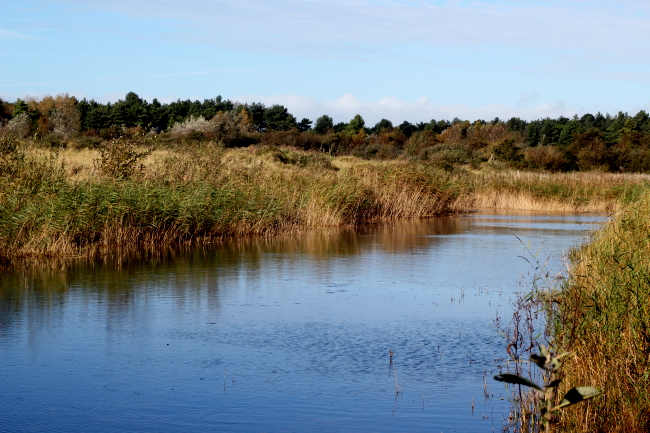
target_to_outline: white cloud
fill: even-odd
[[[27,39],[36,39],[35,37],[17,32],[15,31],[2,28],[0,28],[0,41],[24,40]]]
[[[508,3],[456,2],[405,2],[394,0],[377,1],[313,0],[186,0],[182,2],[162,2],[149,0],[118,0],[100,3],[89,0],[68,0],[91,9],[101,8],[132,15],[145,20],[154,18],[172,20],[166,37],[183,41],[208,43],[225,48],[243,49],[248,51],[328,58],[337,57],[362,58],[409,57],[398,46],[411,45],[436,47],[515,48],[537,51],[537,55],[558,50],[576,56],[590,55],[606,61],[616,57],[647,60],[650,54],[646,54],[645,43],[650,37],[647,14],[650,7],[638,1],[618,2],[609,1],[591,2],[574,1],[556,2],[525,1]]]
[[[405,120],[413,123],[420,122],[427,122],[433,119],[440,120],[444,119],[451,120],[455,117],[473,121],[478,119],[491,120],[497,117],[504,119],[515,117],[530,120],[549,117],[554,118],[561,116],[571,117],[575,114],[584,114],[584,109],[576,110],[566,107],[562,101],[555,104],[544,103],[531,107],[509,107],[498,104],[487,105],[476,108],[461,104],[451,105],[438,105],[424,96],[414,101],[408,101],[390,96],[384,97],[376,101],[363,101],[350,94],[345,94],[335,100],[322,100],[294,94],[269,96],[261,95],[240,96],[232,99],[241,102],[261,102],[267,105],[280,104],[285,106],[299,119],[305,117],[314,120],[324,114],[332,116],[335,122],[348,121],[357,114],[361,114],[367,125],[373,125],[382,118],[390,119],[394,124],[398,124]],[[523,96],[526,100],[530,101],[529,97]]]

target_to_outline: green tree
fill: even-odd
[[[266,121],[264,116],[266,109],[265,105],[262,103],[252,103],[246,105],[246,110],[250,117],[253,123],[255,129],[259,131],[264,131],[266,128]]]
[[[329,131],[334,129],[334,125],[333,120],[329,115],[323,115],[317,119],[312,130],[318,134],[324,135]]]
[[[287,131],[293,128],[297,128],[297,124],[296,119],[293,115],[289,113],[287,108],[279,104],[275,104],[267,108],[264,112],[264,120],[266,123],[266,129],[272,131]]]
[[[148,116],[150,120],[150,126],[156,130],[156,132],[160,132],[164,131],[169,123],[169,114],[168,107],[162,105],[155,97],[149,107],[148,106],[149,112]]]
[[[540,132],[541,128],[541,120],[531,121],[526,127],[525,132],[525,138],[526,144],[532,147],[536,146],[539,144],[541,136]]]
[[[213,99],[205,99],[202,103],[201,114],[205,119],[209,120],[213,118],[218,112],[229,112],[235,109],[233,101],[227,100],[223,100],[222,96],[220,95]]]
[[[14,104],[14,109],[12,113],[12,117],[16,117],[23,113],[25,113],[29,114],[29,109],[27,103],[23,100],[18,98]]]
[[[142,126],[146,126],[150,123],[150,119],[148,117],[148,103],[133,92],[128,92],[124,100],[120,100],[114,104],[112,114],[113,122],[119,125],[123,125],[127,127]]]
[[[400,129],[408,139],[410,137],[414,134],[413,133],[417,131],[417,127],[406,120],[400,124],[399,127]]]
[[[344,122],[340,122],[336,124],[335,123],[333,130],[337,133],[343,132],[347,130],[349,124]]]
[[[389,130],[393,129],[393,125],[391,121],[386,119],[381,119],[380,121],[376,123],[374,127],[370,130],[374,133],[379,133],[383,130]]]
[[[561,125],[555,120],[547,118],[541,121],[541,125],[539,131],[539,140],[538,144],[544,146],[556,144],[558,142],[561,130]]]
[[[508,131],[520,132],[524,132],[528,126],[528,122],[519,118],[520,117],[513,117],[507,121],[506,124]]]
[[[364,120],[360,114],[357,114],[352,118],[347,127],[347,130],[352,133],[357,133],[362,130],[363,130],[365,125],[365,121]]]
[[[305,132],[310,130],[311,129],[312,121],[306,118],[303,118],[297,125],[297,129],[302,132]]]
[[[575,134],[579,133],[584,132],[584,127],[582,123],[578,120],[576,116],[562,127],[558,140],[558,145],[564,148],[570,145],[572,141]]]

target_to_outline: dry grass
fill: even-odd
[[[567,384],[598,385],[604,392],[604,396],[582,406],[577,405],[566,412],[562,420],[566,431],[591,432],[646,432],[650,423],[650,194],[645,194],[639,201],[630,205],[613,221],[596,235],[592,242],[574,253],[569,283],[560,296],[560,314],[555,329],[556,343],[576,354],[566,364]]]
[[[448,212],[450,202],[457,194],[457,189],[444,172],[438,173],[423,166],[400,163],[370,163],[349,159],[338,167],[333,165],[330,157],[321,153],[272,148],[224,149],[217,145],[207,143],[182,150],[157,150],[140,158],[135,171],[129,169],[127,177],[112,178],[98,163],[100,153],[93,150],[59,150],[53,154],[34,148],[27,148],[12,180],[4,179],[3,190],[9,192],[1,196],[0,250],[5,257],[52,255],[75,255],[104,252],[122,245],[158,245],[176,242],[201,241],[228,236],[279,234],[312,227],[345,226],[380,219],[426,217]],[[119,167],[115,160],[110,167]]]
[[[616,210],[618,203],[622,200],[626,202],[634,199],[650,182],[650,175],[640,174],[619,174],[592,172],[555,173],[510,171],[489,173],[477,172],[468,181],[471,186],[466,193],[461,195],[455,205],[458,209],[477,208],[490,208],[533,211],[586,212],[611,212]]]
[[[500,209],[591,211],[611,210],[619,200],[628,201],[636,195],[649,176],[602,174],[556,174],[509,172],[469,172],[463,169],[449,172],[421,163],[402,160],[368,161],[352,157],[331,158],[326,154],[273,146],[226,149],[213,143],[195,143],[182,149],[158,148],[149,153],[146,148],[126,147],[112,156],[93,149],[58,149],[54,153],[23,143],[12,169],[13,175],[0,178],[0,257],[78,255],[110,250],[122,245],[156,245],[209,240],[226,236],[267,235],[290,232],[307,228],[351,226],[368,221],[428,217],[451,212],[491,207]],[[131,165],[122,170],[121,160],[129,155]]]

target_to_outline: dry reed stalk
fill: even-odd
[[[488,190],[465,195],[454,201],[452,208],[459,211],[470,209],[490,209],[515,210],[545,212],[611,212],[616,209],[616,201],[593,200],[587,203],[571,200],[567,201],[553,198],[540,198],[532,197],[527,191],[510,191]]]
[[[646,194],[639,202],[630,205],[602,230],[598,233],[592,242],[574,253],[570,279],[560,298],[561,313],[555,328],[555,340],[576,355],[566,362],[567,382],[599,384],[605,396],[584,406],[572,408],[563,414],[562,421],[564,429],[580,432],[604,431],[611,432],[646,432],[650,422],[650,194]]]
[[[157,149],[141,161],[144,168],[131,179],[116,181],[98,175],[94,161],[100,156],[96,149],[60,149],[53,155],[43,149],[29,148],[23,175],[11,180],[0,192],[0,204],[16,210],[0,229],[0,248],[3,256],[38,255],[76,255],[93,249],[93,244],[106,248],[133,243],[144,245],[164,244],[252,234],[263,235],[285,233],[312,227],[338,227],[368,221],[425,217],[484,206],[536,210],[603,210],[632,182],[646,182],[647,176],[577,174],[561,175],[523,172],[450,174],[421,164],[403,160],[387,161],[367,161],[352,157],[331,158],[318,152],[304,152],[288,148],[268,148],[225,149],[211,142],[180,149]],[[35,195],[19,193],[14,189],[28,187]],[[607,191],[599,195],[594,193],[599,187]]]

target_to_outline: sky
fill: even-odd
[[[285,105],[296,117],[313,119],[328,113],[336,122],[349,120],[360,113],[369,125],[385,117],[395,123],[459,118],[468,120],[519,117],[529,120],[564,115],[650,111],[650,3],[645,0],[591,1],[567,0],[563,1],[293,0],[24,0],[0,2],[0,99],[9,100],[65,93],[102,102],[117,101],[131,91],[148,100],[204,99],[219,96],[235,101]]]

